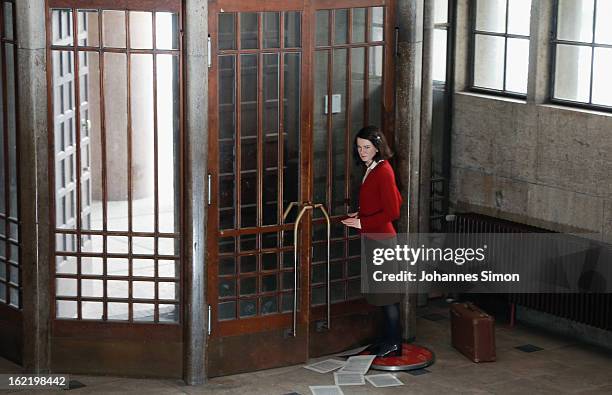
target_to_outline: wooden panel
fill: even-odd
[[[51,340],[52,370],[58,372],[68,372],[78,374],[101,374],[127,376],[177,378],[182,377],[182,362],[183,354],[182,329],[176,325],[142,324],[137,326],[127,323],[109,323],[90,321],[67,321],[53,320],[53,336]]]
[[[284,314],[276,314],[263,317],[259,316],[257,317],[237,319],[225,321],[217,322],[215,327],[224,335],[233,336],[243,333],[251,333],[269,329],[273,329],[288,328],[292,326],[292,317],[291,313],[286,313]]]
[[[380,334],[380,327],[382,320],[382,314],[380,309],[375,309],[370,312],[366,311],[359,313],[355,313],[337,317],[332,317],[331,324],[332,330],[316,331],[317,321],[311,322],[309,330],[309,358],[315,358],[321,356],[339,352],[362,345],[374,340],[376,336]]]
[[[23,342],[22,319],[22,313],[1,303],[0,305],[0,356],[18,364],[22,363]]]
[[[119,339],[133,341],[141,341],[146,338],[149,341],[165,341],[182,342],[182,331],[181,327],[173,324],[158,324],[140,323],[136,325],[130,323],[91,321],[55,320],[52,323],[53,335],[58,338],[63,337],[77,337],[83,339],[87,338],[92,339]]]
[[[357,299],[359,300],[348,301],[341,303],[334,303],[331,307],[331,315],[333,320],[335,316],[341,316],[356,312],[359,314],[369,314],[378,310],[379,307],[368,304],[365,299]],[[327,309],[326,305],[320,305],[322,306],[311,307],[310,316],[311,320],[320,320],[325,318],[327,313]]]
[[[182,378],[182,353],[183,343],[179,342],[152,340],[144,335],[141,341],[126,341],[103,339],[93,342],[89,339],[81,339],[77,337],[51,338],[51,370],[55,372],[69,372],[75,374],[101,374],[121,376],[165,378]]]
[[[208,371],[209,377],[221,376],[304,363],[307,353],[307,329],[305,325],[298,325],[296,337],[287,336],[286,331],[281,329],[251,334],[245,334],[237,336],[210,338],[207,353],[208,360],[215,362],[208,365]]]

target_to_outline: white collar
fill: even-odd
[[[362,180],[362,184],[366,179],[369,174],[378,164],[382,162],[382,160],[378,161],[374,161],[374,159],[371,164],[367,167],[365,174]]]
[[[379,161],[377,161],[373,160],[371,164],[367,167],[367,170],[371,171],[373,169],[383,160]]]

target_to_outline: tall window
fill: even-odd
[[[50,47],[53,123],[54,193],[55,217],[54,314],[57,319],[72,319],[164,323],[179,323],[180,281],[180,185],[179,166],[181,156],[179,66],[179,14],[172,12],[152,12],[99,9],[62,8],[50,10]]]
[[[553,92],[552,97],[556,101],[585,104],[597,107],[612,108],[612,24],[610,18],[612,14],[612,2],[603,0],[559,0],[557,4],[557,21],[555,38],[553,42],[555,55]]]
[[[473,56],[472,87],[478,90],[483,90],[511,95],[525,96],[527,91],[531,0],[476,0],[474,6],[473,38],[472,49]]]
[[[434,30],[433,61],[433,79],[436,84],[445,84],[447,78],[446,74],[449,24],[448,0],[436,0],[434,4]]]
[[[0,118],[0,304],[5,304],[15,308],[21,308],[20,256],[18,191],[19,177],[17,162],[18,154],[17,131],[16,70],[16,31],[13,1],[0,1],[0,107],[2,116]]]

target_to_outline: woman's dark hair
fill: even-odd
[[[359,130],[355,136],[353,144],[353,157],[356,164],[363,164],[357,148],[357,138],[369,140],[378,151],[372,160],[378,161],[384,159],[388,159],[392,157],[393,153],[388,145],[385,137],[378,127],[369,125]]]

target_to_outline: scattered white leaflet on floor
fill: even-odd
[[[363,375],[358,373],[348,373],[334,372],[334,380],[335,384],[340,386],[347,385],[365,385],[365,380]]]
[[[369,369],[373,361],[376,357],[376,355],[364,355],[362,356],[355,356],[348,358],[346,365],[340,370],[340,372],[347,373],[359,373],[365,375]]]
[[[389,373],[384,373],[386,374],[382,374],[365,376],[365,379],[369,382],[375,387],[385,387],[405,385],[398,378],[393,375]]]
[[[333,385],[335,386],[309,386],[310,389],[313,395],[344,395],[344,394],[339,386]]]
[[[345,366],[346,362],[332,359],[327,360],[304,366],[304,368],[320,373],[328,373]]]

